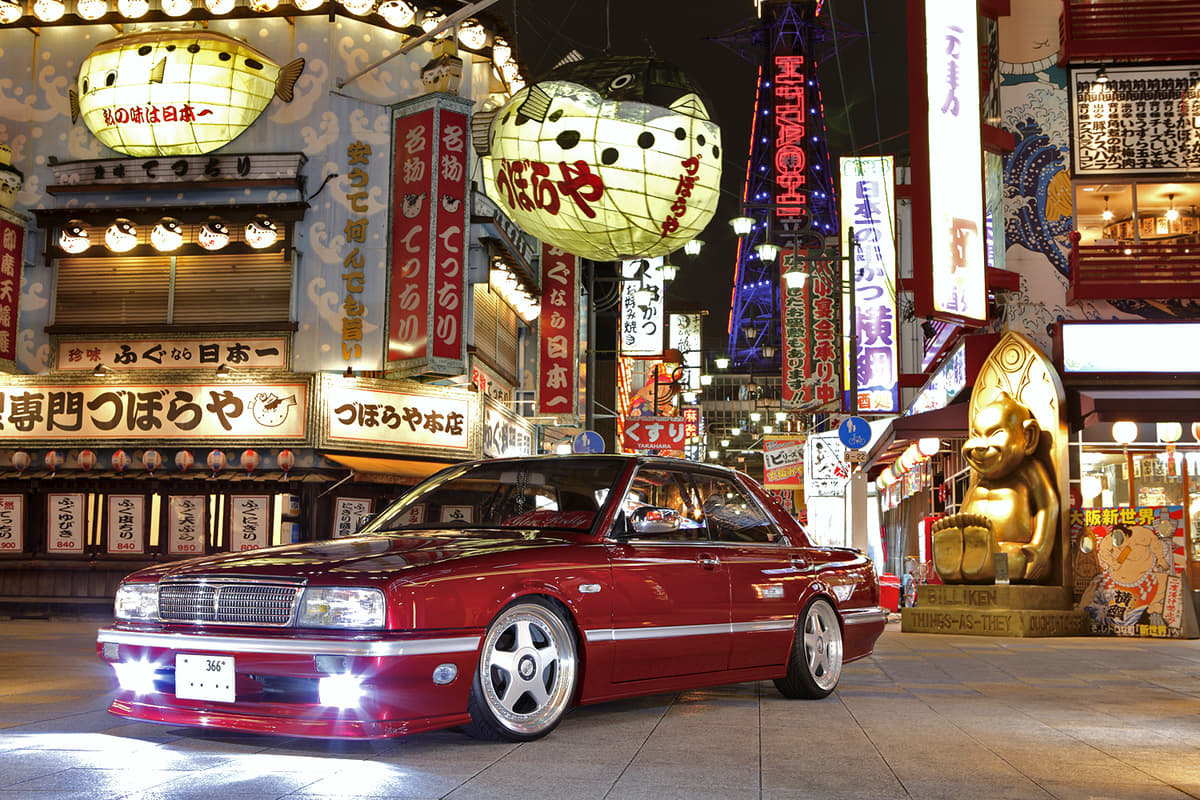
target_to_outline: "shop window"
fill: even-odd
[[[1200,183],[1128,181],[1124,182],[1093,182],[1076,182],[1074,189],[1075,226],[1081,236],[1080,245],[1185,244],[1200,243]]]

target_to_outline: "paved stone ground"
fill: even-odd
[[[520,745],[478,743],[453,730],[382,742],[332,742],[210,732],[129,722],[105,713],[113,688],[109,668],[94,656],[95,620],[0,620],[0,799],[261,800],[369,799],[534,800],[541,798],[690,800],[707,798],[772,800],[878,798],[1032,798],[1148,800],[1200,797],[1200,641],[1071,638],[1028,640],[902,633],[890,624],[873,657],[847,666],[838,692],[823,702],[786,701],[765,681],[575,709],[546,740]]]

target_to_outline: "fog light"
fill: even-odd
[[[156,664],[144,661],[131,661],[112,664],[121,689],[139,694],[148,694],[155,692],[154,683],[156,672]]]
[[[434,683],[438,685],[445,685],[454,681],[457,675],[457,666],[453,664],[447,663],[436,666],[432,678]]]
[[[364,693],[361,679],[350,674],[339,674],[321,678],[319,682],[319,697],[321,704],[342,709],[357,708]]]

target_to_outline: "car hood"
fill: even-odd
[[[393,579],[418,568],[466,558],[496,556],[532,549],[562,547],[574,541],[574,537],[549,534],[543,531],[498,529],[473,529],[469,530],[426,530],[354,537],[325,541],[280,546],[237,553],[218,554],[160,566],[139,572],[141,577],[240,576],[314,577],[320,575],[348,581],[360,578]]]

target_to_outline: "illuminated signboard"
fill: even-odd
[[[579,359],[578,346],[578,305],[580,278],[578,257],[544,243],[541,262],[543,297],[539,323],[539,362],[537,408],[539,414],[572,415],[576,413],[578,396],[576,389]]]
[[[779,218],[797,221],[807,220],[809,215],[805,171],[807,160],[805,148],[806,92],[805,60],[803,55],[780,55],[775,57],[775,121],[774,162],[775,182],[779,189],[775,197],[775,213]]]
[[[702,316],[698,314],[670,314],[669,347],[680,352],[684,369],[681,388],[694,390],[700,388],[701,360],[701,324]]]
[[[782,281],[783,333],[782,365],[783,369],[782,403],[785,408],[811,410],[837,403],[839,396],[841,352],[838,319],[841,308],[841,279],[836,274],[836,263],[823,258],[822,250],[808,251],[808,256],[798,256],[789,248],[781,252],[784,273],[801,260],[811,273],[803,286],[789,286],[786,281]]]
[[[851,331],[846,332],[848,356],[845,360],[845,387],[850,388],[849,369],[857,370],[857,397],[853,398],[853,409],[859,412],[878,413],[899,413],[899,365],[897,347],[895,218],[894,213],[894,160],[890,155],[865,158],[844,158],[840,159],[841,189],[842,252],[849,253],[848,234],[853,229],[854,313],[851,321],[849,292],[843,298],[843,317]],[[844,273],[844,280],[849,284],[850,276]],[[842,268],[848,273],[850,268],[848,264]]]
[[[980,323],[987,320],[984,200],[976,4],[953,0],[924,0],[924,97],[926,104],[929,224],[928,239],[929,263],[919,254],[914,263],[917,272],[916,310],[919,315]]]
[[[472,452],[472,429],[477,411],[478,393],[414,385],[400,389],[379,382],[367,385],[362,380],[355,384],[327,376],[322,388],[323,402],[327,409],[327,424],[323,434],[323,444],[359,447],[365,449],[387,449],[391,445],[444,450],[461,456]]]
[[[18,315],[21,290],[24,249],[24,227],[4,217],[0,217],[0,365],[12,370],[15,362]]]
[[[621,303],[621,329],[619,341],[620,353],[625,356],[658,356],[663,350],[664,319],[663,302],[663,278],[660,269],[663,258],[625,261],[621,263],[622,286]]]
[[[1170,346],[1170,343],[1194,343],[1200,341],[1200,322],[1139,323],[1122,321],[1111,323],[1063,323],[1061,331],[1064,373],[1200,373],[1200,348],[1193,346]]]

